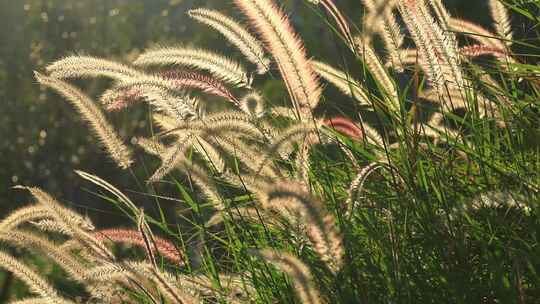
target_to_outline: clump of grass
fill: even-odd
[[[0,240],[8,246],[21,247],[33,253],[43,252],[81,286],[83,299],[128,303],[292,303],[436,302],[532,302],[538,296],[540,283],[536,231],[540,226],[538,211],[538,146],[530,146],[525,139],[537,133],[538,68],[513,55],[509,12],[503,4],[490,1],[495,33],[450,15],[441,1],[365,1],[364,32],[357,32],[332,0],[308,1],[329,13],[329,26],[334,27],[365,75],[356,75],[318,60],[312,60],[284,12],[272,0],[234,0],[249,22],[247,28],[230,16],[204,9],[190,10],[190,16],[220,32],[236,46],[256,70],[253,74],[241,63],[209,50],[181,47],[164,47],[143,53],[131,66],[85,56],[64,58],[48,67],[49,76],[36,74],[39,82],[66,96],[92,126],[112,159],[124,168],[133,163],[130,150],[109,125],[99,107],[65,79],[105,76],[117,81],[100,98],[105,110],[124,110],[140,99],[149,103],[160,132],[135,143],[162,162],[148,179],[149,185],[172,180],[191,214],[179,213],[190,225],[190,231],[173,231],[166,221],[150,217],[117,188],[93,174],[77,171],[80,176],[107,191],[115,203],[132,218],[137,227],[94,231],[91,221],[67,209],[39,188],[27,188],[40,204],[20,209],[0,222]],[[357,113],[360,122],[344,116],[328,117],[316,115],[325,80],[380,120],[378,127],[364,122],[365,111]],[[4,252],[0,258],[39,298],[30,300],[70,303],[71,296],[58,293],[44,278]],[[264,79],[272,68],[279,71],[290,98],[290,107],[277,106],[252,86],[252,74]],[[123,242],[143,249],[139,260],[119,257],[116,250]],[[227,110],[208,111],[204,101],[207,94],[225,99]],[[496,72],[475,63],[474,57],[490,54]],[[395,80],[395,74],[410,70],[415,74],[405,87]],[[474,37],[475,44],[463,44],[462,36]],[[146,70],[146,66],[166,66],[165,71]],[[405,37],[410,37],[414,47],[404,48]],[[182,71],[171,70],[170,66],[182,66]],[[192,91],[204,94],[193,98]]]

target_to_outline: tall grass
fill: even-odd
[[[540,69],[534,64],[535,56],[514,52],[514,48],[538,52],[539,35],[522,42],[511,31],[512,20],[520,14],[538,26],[537,5],[489,1],[494,29],[486,29],[451,15],[440,0],[364,1],[363,32],[331,0],[307,1],[348,48],[356,66],[337,67],[310,58],[286,13],[271,0],[234,0],[235,5],[248,21],[247,26],[218,12],[200,9],[190,11],[190,16],[218,31],[247,57],[246,65],[211,51],[181,47],[166,47],[145,52],[132,64],[120,64],[85,56],[67,57],[49,66],[47,75],[38,74],[37,81],[68,99],[89,124],[119,167],[137,166],[131,151],[105,119],[105,110],[123,110],[138,102],[148,102],[159,132],[131,141],[162,162],[148,178],[149,189],[164,183],[175,187],[179,196],[166,201],[181,205],[177,215],[186,225],[174,225],[162,217],[152,217],[115,186],[89,173],[77,171],[80,177],[100,188],[99,197],[114,204],[132,219],[131,228],[96,229],[89,219],[72,212],[39,188],[27,188],[38,204],[20,209],[0,222],[1,265],[22,280],[36,297],[14,303],[73,303],[76,299],[113,303],[534,303],[540,298],[539,195],[539,131]],[[56,290],[45,274],[33,271],[7,248],[23,248],[33,254],[43,254],[62,269],[77,288],[71,293]],[[359,112],[346,116],[323,117],[317,113],[324,85],[332,85],[358,105]],[[116,82],[101,97],[102,108],[67,82],[70,78],[109,77]],[[291,98],[288,108],[265,98],[255,84],[271,78],[281,79]],[[209,95],[222,99],[228,110],[212,111],[205,103]],[[122,243],[134,246],[127,258]],[[158,194],[149,194],[158,200],[166,199]]]

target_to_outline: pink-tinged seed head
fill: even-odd
[[[344,117],[332,117],[334,118],[325,119],[322,124],[352,138],[357,140],[361,140],[363,138],[363,134],[362,129],[350,120]]]
[[[105,229],[93,233],[95,238],[101,241],[110,241],[116,243],[124,243],[134,245],[140,247],[144,247],[145,243],[143,237],[138,230],[124,229]],[[173,243],[169,241],[158,237],[154,237],[155,244],[159,253],[164,257],[177,264],[182,264],[182,255],[174,245]]]

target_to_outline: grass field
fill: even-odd
[[[270,0],[235,0],[242,23],[209,10],[190,11],[190,16],[225,36],[245,59],[240,65],[232,55],[183,46],[154,48],[143,52],[134,62],[123,64],[81,55],[63,58],[36,74],[37,82],[61,95],[82,116],[119,169],[119,174],[133,174],[133,167],[148,166],[149,176],[136,176],[155,205],[149,212],[130,200],[130,189],[119,190],[91,173],[77,172],[92,185],[97,198],[117,206],[119,215],[130,217],[130,227],[104,230],[92,226],[90,220],[66,208],[38,188],[26,188],[37,202],[0,222],[0,264],[25,283],[36,298],[16,303],[373,303],[538,303],[540,296],[540,175],[540,65],[540,38],[538,34],[540,3],[488,1],[494,24],[489,31],[450,16],[440,1],[363,1],[366,7],[362,32],[346,19],[331,0],[306,1],[350,51],[347,62],[339,67],[312,59],[282,10]],[[146,137],[124,140],[107,121],[107,112],[126,110],[144,102],[153,125]],[[116,82],[94,102],[70,82],[71,78],[108,77]],[[513,36],[508,15],[527,21],[533,32],[523,42]],[[286,100],[268,100],[265,84],[276,81],[289,95]],[[347,109],[324,96],[327,89],[339,91]],[[174,219],[164,210],[174,205]],[[511,50],[527,50],[526,55]]]

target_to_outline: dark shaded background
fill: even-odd
[[[147,192],[143,181],[156,166],[154,161],[138,152],[138,162],[132,171],[120,171],[100,149],[88,128],[69,104],[49,91],[41,90],[33,79],[33,70],[41,71],[47,63],[71,53],[82,53],[124,61],[134,57],[141,50],[153,44],[189,43],[238,55],[217,33],[190,20],[185,14],[188,9],[201,6],[222,9],[230,14],[239,16],[229,1],[215,0],[30,0],[23,1],[0,0],[0,216],[27,203],[28,195],[11,189],[14,184],[37,185],[69,204],[91,214],[98,225],[118,217],[118,213],[106,208],[101,200],[84,189],[91,186],[74,175],[73,170],[78,169],[93,173],[120,187],[124,191]],[[282,2],[305,42],[310,55],[341,66],[347,58],[346,51],[324,24],[314,7],[299,0]],[[109,116],[127,142],[134,134],[148,134],[149,126],[145,108],[136,109]],[[484,1],[457,1],[444,1],[455,14],[488,26],[489,18]],[[327,88],[322,112],[331,112],[349,106],[348,101],[331,88]],[[358,25],[363,10],[359,0],[335,0],[336,4]],[[285,94],[278,81],[266,81],[261,84],[266,96],[272,99],[284,99]],[[98,95],[108,83],[102,80],[79,82],[92,95]],[[143,196],[131,193],[137,201],[146,201]],[[521,35],[529,30],[523,25]]]

